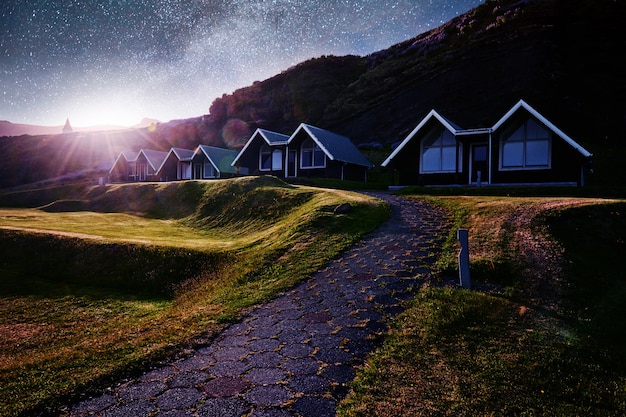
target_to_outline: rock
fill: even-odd
[[[350,203],[343,203],[339,205],[333,210],[333,212],[335,215],[340,214],[345,214],[351,211],[352,209],[352,207]]]

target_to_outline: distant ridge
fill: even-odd
[[[64,125],[50,126],[44,126],[25,124],[19,124],[4,120],[0,120],[0,137],[7,137],[27,135],[35,136],[42,135],[49,135],[62,134],[64,129]],[[72,126],[72,132],[92,132],[143,128],[160,123],[158,120],[149,118],[143,118],[138,124],[131,126],[109,125],[100,125],[83,127],[79,126]]]

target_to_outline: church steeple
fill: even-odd
[[[72,133],[73,131],[73,129],[70,123],[69,118],[67,118],[65,124],[63,128],[63,133]]]

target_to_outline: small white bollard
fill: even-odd
[[[469,254],[468,233],[468,229],[458,229],[457,234],[457,238],[461,246],[460,250],[458,254],[459,274],[460,283],[461,287],[467,289],[471,288]]]

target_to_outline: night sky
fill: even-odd
[[[366,55],[412,37],[440,25],[480,4],[483,0],[326,0],[322,1],[284,0],[60,0],[53,1],[1,0],[0,8],[0,120],[41,125],[63,125],[67,116],[74,126],[105,124],[134,125],[146,116],[163,121],[206,114],[212,101],[223,94],[265,79],[307,59],[324,55]]]

